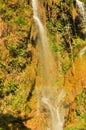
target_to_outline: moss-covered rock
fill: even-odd
[[[15,0],[7,1],[1,0],[0,5],[0,51],[0,97],[0,111],[3,113],[8,113],[8,111],[12,114],[17,115],[23,113],[23,117],[26,113],[30,112],[29,103],[28,105],[28,100],[34,88],[36,76],[36,69],[37,61],[36,52],[36,48],[34,42],[36,39],[35,37],[34,39],[33,27],[32,23],[33,23],[32,13],[32,9],[31,5],[28,4],[28,1],[23,0],[21,1]]]

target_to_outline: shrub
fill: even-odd
[[[26,50],[26,47],[25,42],[22,42],[18,45],[17,45],[14,43],[10,45],[9,45],[8,49],[11,56],[15,58],[19,56],[23,56]]]
[[[8,83],[3,86],[5,87],[3,91],[4,93],[4,95],[8,96],[10,94],[15,95],[16,89],[17,91],[18,86],[15,82],[11,81],[8,82]]]
[[[12,57],[17,57],[19,53],[17,47],[18,46],[14,43],[15,44],[11,44],[8,48],[10,53]]]
[[[12,69],[17,69],[19,65],[19,62],[17,58],[12,58],[8,64],[8,66],[12,67]]]

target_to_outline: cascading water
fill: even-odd
[[[53,73],[55,76],[55,72],[54,74],[53,69],[52,62],[54,66],[55,69],[55,64],[53,63],[55,63],[52,56],[48,43],[48,39],[46,33],[46,32],[42,23],[39,17],[38,12],[38,1],[36,0],[32,0],[32,3],[34,16],[33,16],[38,27],[40,38],[40,46],[39,44],[40,48],[40,52],[41,58],[40,57],[41,63],[42,68],[43,66],[43,72],[44,70],[43,76],[46,83],[44,83],[48,86],[53,85],[54,81],[52,78]]]
[[[84,3],[78,0],[76,0],[76,3],[82,16],[83,17],[83,21],[81,22],[86,23],[86,12],[84,7]]]
[[[42,98],[42,102],[47,106],[49,110],[51,115],[52,125],[51,126],[52,130],[63,130],[64,118],[64,109],[61,103],[62,98],[65,96],[65,92],[62,90],[58,95],[58,97],[55,104],[55,101],[56,97],[54,97],[56,95],[53,95],[53,97],[55,98],[51,99],[51,96],[50,98],[48,97],[44,97]],[[51,101],[53,100],[53,102]]]
[[[56,65],[53,57],[49,47],[48,40],[45,29],[40,19],[38,11],[39,10],[38,1],[36,0],[32,0],[33,12],[33,17],[35,21],[38,28],[39,33],[40,37],[40,43],[39,47],[40,46],[39,50],[41,57],[42,60],[40,60],[41,64],[41,66],[43,66],[44,75],[43,73],[42,76],[45,79],[43,80],[45,83],[40,85],[44,86],[43,85],[47,87],[41,89],[40,92],[41,90],[41,97],[40,101],[45,107],[46,109],[46,105],[49,111],[51,120],[51,124],[53,125],[49,126],[48,126],[47,130],[63,130],[64,118],[64,108],[62,107],[62,103],[60,103],[63,98],[63,95],[66,93],[62,90],[60,94],[57,95],[56,92],[57,90],[53,88],[57,75],[56,70]]]
[[[85,26],[86,24],[86,13],[84,3],[78,0],[76,0],[76,3],[78,7],[83,19],[82,22]],[[81,58],[83,55],[84,53],[85,55],[86,51],[86,46],[80,50],[79,55]]]
[[[80,50],[79,55],[81,58],[86,52],[86,45],[84,48]]]

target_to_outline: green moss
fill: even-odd
[[[5,12],[6,7],[7,6],[3,3],[1,3],[0,6],[0,12],[1,14],[4,10]]]
[[[86,4],[86,0],[80,0],[83,2]]]
[[[0,130],[5,130],[2,128],[0,128]]]
[[[70,6],[68,7],[73,7],[74,6],[73,1],[74,0],[65,0],[65,2]]]
[[[62,68],[63,74],[66,74],[71,65],[70,64],[66,62],[67,63],[62,64]]]
[[[86,112],[84,108],[85,107],[84,104],[85,106],[84,101],[84,97],[85,99],[84,95],[84,91],[81,92],[81,93],[77,95],[75,102],[76,102],[75,115],[76,118],[78,122],[76,125],[77,126],[69,127],[66,129],[64,130],[74,130],[72,129],[77,130],[81,130],[81,129],[85,130],[86,118]],[[83,109],[83,110],[82,111],[82,109]]]
[[[7,82],[9,83],[4,84],[4,86],[3,91],[4,95],[8,95],[11,94],[15,95],[16,90],[18,89],[18,86],[15,82],[11,81]]]
[[[21,16],[17,16],[16,19],[17,24],[20,25],[24,25],[25,23],[22,17]]]
[[[3,73],[6,73],[8,70],[7,66],[2,62],[0,62],[0,67]]]
[[[52,53],[55,54],[60,52],[61,50],[60,46],[58,46],[56,42],[55,35],[49,32],[50,43],[49,43],[51,47]]]
[[[81,126],[73,126],[63,129],[66,130],[79,130],[83,129],[83,130],[85,129]]]
[[[20,44],[18,45],[15,43],[9,45],[8,48],[10,55],[14,58],[18,58],[16,57],[23,56],[26,52],[26,47],[25,40],[24,42],[20,42]]]
[[[62,24],[61,23],[58,27],[58,32],[61,33],[64,31],[64,25]]]
[[[9,45],[8,50],[9,48],[10,55],[13,57],[17,57],[19,54],[20,53],[18,49],[17,50],[17,46],[14,42],[14,44]]]
[[[28,43],[30,43],[32,42],[30,38],[32,34],[30,34],[32,22],[32,9],[31,5],[29,5],[27,0],[19,0],[21,1],[13,0],[1,0],[0,3],[0,15],[3,29],[5,27],[4,31],[1,32],[3,36],[0,38],[3,38],[4,39],[2,43],[1,45],[0,43],[0,51],[4,49],[4,53],[1,52],[0,59],[0,99],[4,101],[3,102],[1,105],[2,106],[5,108],[6,105],[6,113],[9,109],[9,111],[17,113],[17,110],[25,113],[26,111],[30,112],[29,103],[27,102],[27,98],[29,94],[29,92],[33,85],[32,85],[34,81],[34,77],[33,72],[27,70],[27,66],[29,66],[29,63],[32,67],[36,63],[32,64],[32,52],[28,50]],[[24,72],[26,76],[24,78],[23,73]],[[29,80],[30,77],[31,83]],[[4,108],[3,112],[5,110]]]
[[[76,100],[78,107],[82,104],[83,98],[83,93],[80,93],[76,98]]]

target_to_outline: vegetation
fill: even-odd
[[[71,126],[71,125],[64,129],[67,130],[81,130],[81,129],[85,130],[86,126],[86,110],[85,112],[84,107],[86,107],[84,102],[86,97],[85,93],[86,89],[85,87],[84,90],[76,96],[75,100],[76,106],[74,109],[75,119],[74,118],[72,122],[74,122],[74,120],[78,120],[76,122],[76,127],[75,125]],[[70,116],[70,118],[71,118],[71,117]]]
[[[29,48],[29,46],[33,44],[32,39],[33,35],[31,34],[32,28],[32,11],[31,7],[28,3],[28,1],[22,0],[21,1],[13,0],[8,1],[6,0],[1,0],[0,3],[0,29],[1,27],[0,34],[0,121],[0,130],[5,130],[7,129],[12,130],[16,129],[20,130],[20,129],[24,130],[28,129],[23,125],[23,122],[21,118],[23,118],[31,111],[28,100],[27,100],[30,95],[29,93],[31,92],[34,86],[35,80],[35,70],[36,62],[33,63],[33,54],[32,56],[33,50],[35,55],[34,47]],[[6,120],[3,119],[5,118]]]
[[[25,121],[29,120],[28,116],[31,111],[30,104],[31,103],[33,109],[36,109],[34,104],[36,104],[37,100],[32,93],[34,89],[36,80],[42,80],[39,77],[36,72],[38,68],[38,64],[39,60],[37,60],[38,47],[36,43],[39,43],[38,37],[38,31],[34,24],[31,0],[0,0],[0,130],[29,130],[25,125]],[[61,86],[65,86],[66,79],[68,82],[67,87],[70,87],[70,90],[75,92],[68,97],[67,96],[66,102],[71,99],[75,95],[74,100],[69,102],[70,106],[69,110],[70,110],[65,126],[64,130],[77,130],[86,129],[86,110],[85,112],[86,104],[85,100],[86,98],[86,91],[85,87],[86,82],[85,75],[82,74],[84,69],[81,68],[81,73],[78,69],[78,74],[75,74],[77,69],[74,72],[74,68],[80,67],[79,66],[80,61],[78,55],[81,49],[85,46],[86,42],[86,31],[83,31],[83,25],[86,30],[86,28],[82,23],[82,18],[79,11],[76,7],[75,0],[45,0],[41,1],[39,1],[40,6],[39,9],[39,14],[43,22],[47,28],[48,35],[49,39],[49,44],[50,46],[57,65],[58,78],[56,83],[57,87]],[[77,90],[76,87],[82,86],[82,90],[79,94],[79,89],[76,96],[75,94]],[[76,105],[73,110],[74,115],[72,118],[72,102],[74,102]],[[80,0],[84,2],[86,6],[86,0]],[[79,78],[79,71],[81,76]],[[41,81],[37,81],[39,85],[40,82]],[[66,76],[69,72],[69,74],[66,78]],[[75,81],[75,80],[77,81],[77,86]],[[40,110],[44,112],[46,110]],[[72,74],[71,79],[69,78]],[[79,123],[76,123],[76,119],[77,121]],[[32,116],[34,116],[34,112],[33,114]],[[84,60],[84,55],[83,58]]]

